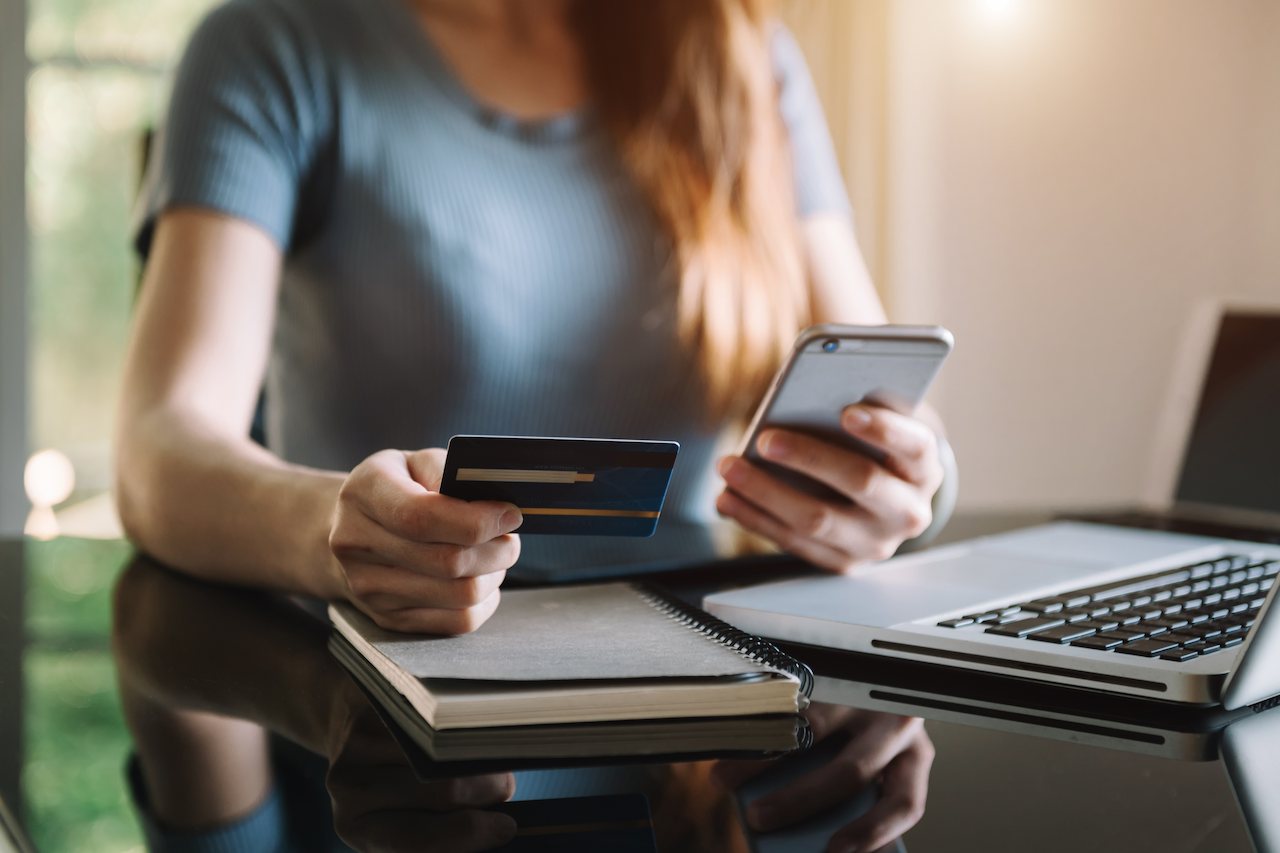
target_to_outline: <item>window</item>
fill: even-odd
[[[30,232],[30,413],[28,418],[31,449],[53,448],[65,454],[75,467],[75,501],[106,492],[110,483],[110,443],[116,396],[137,272],[129,244],[129,221],[139,180],[143,138],[162,107],[164,75],[191,28],[212,0],[31,0],[26,43],[30,69],[27,85],[27,204]]]
[[[129,222],[139,180],[143,139],[162,108],[166,72],[194,24],[212,0],[26,0],[26,75],[20,57],[4,56],[4,107],[21,98],[25,75],[26,123],[26,212],[30,236],[25,303],[29,312],[27,369],[29,448],[53,448],[73,464],[77,488],[67,503],[83,506],[106,494],[110,481],[110,442],[124,348],[138,271],[129,243]],[[128,741],[119,710],[108,643],[110,586],[129,553],[127,545],[61,539],[28,547],[24,666],[26,736],[22,774],[26,818],[38,847],[43,851],[138,850],[142,841],[121,782]],[[3,240],[20,239],[21,203],[3,194]],[[0,272],[3,306],[22,305],[25,296],[10,263]],[[24,0],[0,0],[0,31],[23,19]],[[13,481],[12,459],[25,451],[20,441],[0,444],[0,474]],[[7,323],[0,317],[0,360],[15,344]],[[20,176],[22,155],[9,159],[8,136],[0,144],[5,170],[16,162]],[[0,364],[0,405],[22,396],[9,390]],[[3,132],[20,125],[6,112]],[[8,49],[9,28],[0,38]],[[13,520],[0,518],[1,530]]]

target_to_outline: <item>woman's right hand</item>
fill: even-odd
[[[462,500],[439,494],[445,456],[443,448],[414,451],[383,450],[365,459],[348,476],[340,489],[329,539],[330,548],[339,565],[347,599],[382,627],[398,631],[438,634],[461,634],[475,630],[493,614],[499,604],[499,586],[520,554],[519,538],[512,533],[523,521],[519,509],[510,503]]]

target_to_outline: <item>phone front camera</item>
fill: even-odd
[[[839,348],[840,344],[838,340],[834,339],[828,339],[822,343],[822,349],[824,352],[831,353],[836,352]]]

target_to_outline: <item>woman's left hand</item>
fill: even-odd
[[[851,435],[885,452],[883,464],[859,452],[794,431],[770,428],[762,432],[755,445],[761,457],[825,484],[848,501],[826,500],[805,494],[739,455],[722,458],[718,470],[728,486],[715,503],[720,514],[773,541],[781,548],[816,565],[837,572],[849,571],[864,562],[884,559],[892,555],[903,542],[924,532],[932,521],[931,501],[944,477],[935,432],[921,420],[870,404],[855,404],[842,411],[841,426]]]

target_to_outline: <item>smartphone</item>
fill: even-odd
[[[758,456],[756,438],[767,428],[783,428],[803,433],[852,449],[883,462],[884,452],[851,436],[840,426],[841,413],[848,405],[867,401],[909,415],[920,403],[954,345],[952,334],[943,327],[890,325],[873,326],[821,325],[802,330],[786,364],[781,368],[753,417],[740,454],[801,491],[828,499],[836,494],[823,484]]]

